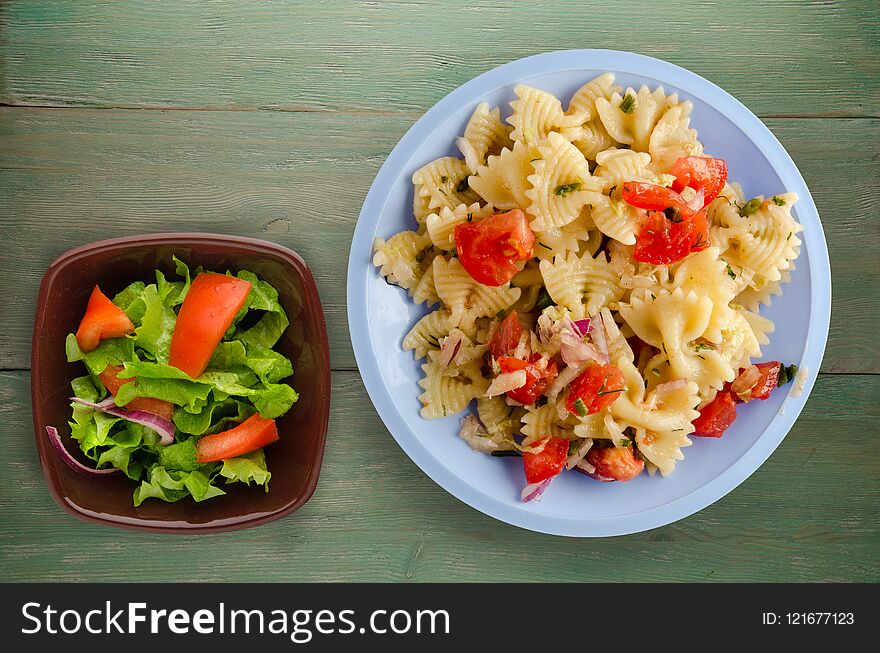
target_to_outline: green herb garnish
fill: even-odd
[[[441,183],[446,183],[449,181],[449,177],[445,175],[441,175],[440,179]]]
[[[619,107],[622,112],[626,114],[630,114],[633,112],[635,103],[635,97],[630,94],[626,94],[621,103]]]
[[[761,208],[762,202],[758,197],[751,199],[743,205],[740,209],[739,214],[743,217],[747,217],[755,213]]]
[[[726,270],[728,275],[731,279],[735,280],[737,276],[731,267],[729,263],[727,264],[726,265]]]
[[[786,205],[786,201],[784,199],[777,196],[773,196],[772,199],[775,205],[780,206],[784,206]]]
[[[626,447],[631,446],[632,442],[630,439],[624,438],[619,441],[619,445],[622,447]]]
[[[710,350],[714,351],[715,347],[709,344],[703,343],[697,343],[694,348],[694,352],[698,352],[706,350]]]
[[[553,301],[551,297],[545,287],[541,287],[535,306],[535,309],[542,311],[553,304]]]
[[[568,193],[580,190],[581,188],[581,182],[572,182],[574,183],[565,184],[557,186],[554,191],[554,194],[558,196],[565,197]]]
[[[787,366],[781,363],[777,383],[777,387],[780,387],[793,380],[798,372],[798,366],[794,364]]]
[[[587,415],[588,411],[587,407],[585,403],[582,399],[578,398],[574,403],[573,406],[577,414],[582,417]]]
[[[548,250],[551,250],[552,248],[544,243],[539,241],[538,244],[542,247]]]

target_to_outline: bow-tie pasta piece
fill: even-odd
[[[582,256],[570,253],[550,261],[546,260],[541,262],[540,267],[548,293],[555,303],[568,309],[576,320],[597,314],[601,308],[616,302],[622,294],[618,278],[602,252],[594,258],[587,253]]]
[[[568,116],[564,113],[559,99],[551,93],[522,84],[515,87],[514,92],[518,99],[511,102],[512,113],[508,120],[513,128],[510,137],[515,141],[521,141],[527,145],[543,139],[551,132],[558,131],[563,128],[576,126],[580,121],[578,116]]]
[[[425,377],[418,382],[424,391],[419,397],[422,407],[420,414],[426,419],[436,419],[456,414],[464,410],[473,399],[484,394],[489,384],[482,376],[478,364],[472,364],[457,368],[454,375],[435,363],[427,363],[421,366]]]
[[[418,223],[423,224],[428,216],[445,206],[452,209],[461,204],[469,205],[480,199],[467,183],[470,170],[462,159],[447,156],[435,160],[419,169],[413,174],[412,181],[414,188],[414,213]]]
[[[477,106],[466,127],[463,136],[456,140],[457,146],[461,152],[470,171],[475,174],[480,166],[485,165],[488,155],[497,155],[505,148],[513,148],[513,142],[510,137],[511,128],[500,121],[500,108],[489,109],[489,105],[484,102]]]
[[[498,209],[505,210],[526,207],[529,202],[526,192],[531,186],[529,178],[534,172],[534,162],[541,156],[536,147],[525,145],[521,142],[516,142],[512,150],[504,148],[498,156],[489,156],[486,165],[480,166],[474,175],[469,178],[470,187],[486,201]]]
[[[519,299],[521,292],[520,288],[512,288],[509,283],[496,287],[488,287],[474,280],[463,267],[457,258],[446,261],[444,257],[437,257],[434,261],[434,283],[441,301],[451,312],[451,324],[469,331],[478,317],[492,317],[507,309]]]
[[[528,213],[533,216],[532,228],[539,231],[562,227],[578,218],[586,206],[600,196],[601,187],[592,177],[587,160],[579,150],[558,133],[552,132],[542,145],[537,146],[541,157],[533,161],[534,173],[528,179],[532,187],[525,192],[529,200]]]
[[[614,93],[609,101],[601,97],[596,102],[596,109],[603,124],[610,136],[620,143],[630,145],[632,149],[639,151],[648,151],[650,137],[656,125],[667,110],[679,104],[676,93],[667,97],[662,86],[652,91],[645,85],[637,92],[629,87],[622,97],[619,93]]]

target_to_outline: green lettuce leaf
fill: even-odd
[[[174,470],[170,471],[159,465],[152,465],[147,472],[147,477],[135,490],[133,495],[134,505],[138,506],[148,498],[156,498],[169,502],[173,502],[190,495],[198,502],[226,493],[212,484],[210,478],[200,471],[184,471]]]
[[[161,448],[159,452],[159,465],[169,470],[190,471],[196,471],[201,466],[197,462],[197,451],[195,443],[192,439],[188,439]]]
[[[173,420],[178,430],[183,433],[193,435],[203,435],[224,430],[252,415],[256,411],[253,407],[242,401],[229,398],[222,401],[211,400],[200,412],[193,414],[181,408],[175,410]]]
[[[133,340],[126,337],[109,339],[100,342],[96,349],[88,353],[82,352],[74,334],[68,334],[65,344],[68,363],[82,361],[90,373],[95,376],[99,375],[109,365],[122,365],[127,362],[138,361]]]
[[[276,343],[289,324],[288,318],[284,310],[278,301],[278,291],[270,284],[261,280],[252,272],[241,270],[237,276],[241,279],[249,281],[252,287],[245,304],[239,314],[242,318],[249,311],[254,310],[266,312],[257,323],[247,329],[238,329],[236,321],[232,330],[228,335],[227,340],[240,340],[246,345],[254,345],[266,349],[271,349]]]
[[[146,308],[142,298],[146,285],[143,281],[135,281],[114,297],[112,301],[123,310],[132,322],[139,323]]]
[[[156,285],[151,284],[145,288],[142,298],[145,308],[140,324],[136,329],[134,343],[142,349],[154,360],[164,363],[168,361],[171,340],[176,320],[176,315],[167,300],[168,295],[172,290],[172,284],[165,284],[161,292]],[[157,276],[161,276],[161,272],[157,272]]]
[[[71,386],[74,396],[81,398],[94,403],[99,401],[107,395],[107,389],[100,383],[96,384],[91,376],[84,376],[75,378],[71,382]]]
[[[264,486],[267,492],[271,474],[267,469],[264,452],[262,448],[243,456],[224,460],[219,474],[227,479],[227,484],[238,481],[250,485],[251,481]]]

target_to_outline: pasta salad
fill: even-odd
[[[721,437],[744,402],[767,399],[772,389],[791,380],[798,369],[775,360],[755,363],[775,326],[759,312],[789,279],[801,246],[799,225],[790,212],[798,197],[791,193],[746,198],[738,184],[728,181],[726,161],[707,154],[690,124],[691,103],[659,88],[622,89],[609,72],[586,83],[571,97],[566,110],[558,98],[540,89],[518,84],[509,119],[484,102],[477,107],[456,144],[463,157],[441,157],[413,173],[415,228],[375,241],[373,261],[386,281],[405,289],[416,303],[432,308],[403,338],[402,346],[422,361],[421,415],[429,420],[461,413],[475,403],[475,413],[463,416],[459,435],[475,450],[496,456],[521,456],[525,473],[524,502],[537,498],[563,470],[576,470],[600,481],[628,481],[643,472],[671,474],[693,436]]]

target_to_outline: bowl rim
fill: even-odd
[[[317,486],[322,466],[329,422],[331,387],[329,344],[323,307],[314,277],[306,262],[298,253],[282,245],[255,238],[213,233],[181,232],[159,232],[106,239],[73,247],[56,257],[45,271],[39,287],[32,339],[32,349],[30,362],[32,415],[38,455],[44,479],[54,501],[68,514],[83,521],[134,531],[174,534],[200,534],[226,532],[259,526],[287,516],[309,501]],[[181,526],[179,521],[165,527],[159,522],[124,521],[112,516],[99,516],[85,512],[66,500],[66,495],[56,474],[48,468],[48,457],[52,451],[44,433],[38,409],[38,393],[45,378],[40,363],[44,346],[40,327],[45,320],[49,299],[49,291],[60,271],[86,255],[134,247],[166,245],[198,246],[211,244],[240,247],[248,253],[259,255],[274,254],[299,273],[305,290],[304,303],[313,300],[318,338],[317,346],[322,357],[327,362],[317,381],[322,402],[319,415],[320,421],[317,455],[309,470],[305,492],[295,500],[273,511],[255,516],[251,513],[246,513],[231,521],[211,522]]]
[[[418,467],[446,491],[473,508],[505,523],[543,533],[573,537],[608,537],[647,531],[682,519],[714,503],[747,479],[775,450],[796,421],[816,381],[828,337],[831,309],[831,273],[826,241],[816,206],[803,178],[787,151],[764,123],[732,95],[696,73],[657,58],[629,52],[598,49],[577,49],[545,52],[509,62],[469,80],[441,99],[410,127],[386,159],[367,194],[352,238],[347,277],[347,302],[349,329],[356,360],[369,396],[392,437]],[[755,442],[739,459],[702,487],[655,508],[626,515],[590,519],[561,517],[525,511],[478,490],[441,462],[413,434],[381,376],[378,358],[372,349],[366,297],[373,240],[391,187],[414,147],[421,142],[458,107],[478,103],[489,92],[536,76],[571,71],[597,69],[646,77],[684,89],[713,107],[752,139],[774,167],[795,181],[791,191],[799,193],[798,217],[808,214],[818,227],[805,234],[805,244],[810,256],[811,309],[806,345],[798,366],[809,371],[800,397],[786,396],[785,415],[776,415]]]

